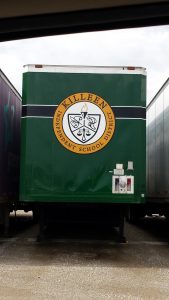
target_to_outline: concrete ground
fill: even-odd
[[[57,299],[62,300],[119,299],[130,299],[134,300],[141,299],[169,299],[169,245],[168,241],[169,233],[169,223],[163,218],[144,219],[138,226],[130,225],[126,224],[126,235],[128,240],[128,244],[118,244],[114,241],[115,231],[110,228],[104,228],[100,226],[91,227],[79,225],[72,226],[68,225],[57,227],[52,238],[48,238],[42,243],[36,243],[37,226],[32,224],[31,216],[27,215],[24,218],[21,214],[18,218],[16,225],[16,230],[12,238],[0,238],[0,300],[12,299],[21,300],[39,300]]]

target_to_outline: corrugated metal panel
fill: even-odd
[[[169,202],[169,80],[168,78],[162,87],[158,92],[151,102],[147,109],[147,173],[147,193],[150,201]]]
[[[19,180],[19,163],[20,141],[20,126],[21,104],[21,100],[20,96],[4,74],[1,71],[0,76],[0,118],[1,122],[0,131],[0,189],[0,202],[4,202],[13,201],[18,198]]]

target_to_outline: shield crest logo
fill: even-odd
[[[62,146],[68,150],[77,154],[84,155],[97,152],[105,147],[110,141],[114,133],[115,127],[115,117],[111,107],[108,102],[99,96],[98,95],[86,92],[82,92],[67,96],[58,106],[55,112],[53,119],[53,129],[57,139]]]
[[[85,104],[82,108],[81,112],[79,113],[68,114],[67,116],[68,118],[68,122],[70,130],[73,136],[79,141],[84,144],[86,143],[94,137],[98,131],[100,123],[101,115],[99,114],[92,114],[88,113],[87,109],[87,105]]]

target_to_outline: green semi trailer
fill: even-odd
[[[20,202],[29,205],[34,211],[38,209],[40,226],[40,236],[43,236],[44,223],[52,218],[59,218],[58,210],[62,206],[62,218],[65,211],[75,210],[78,205],[83,213],[87,207],[91,208],[93,213],[91,219],[100,218],[109,221],[115,226],[120,226],[120,238],[123,239],[124,217],[126,208],[131,204],[139,204],[145,202],[146,152],[146,73],[145,68],[133,67],[103,67],[69,66],[27,65],[24,67],[23,82],[23,92],[21,136]]]

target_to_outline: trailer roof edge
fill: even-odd
[[[149,109],[152,104],[153,104],[156,99],[161,93],[164,89],[169,83],[169,76],[167,79],[158,91],[147,106],[146,109]]]
[[[47,72],[56,73],[54,72],[61,73],[96,73],[96,74],[100,73],[110,74],[114,73],[121,74],[138,74],[146,76],[146,68],[141,67],[127,66],[100,66],[70,65],[53,65],[33,64],[29,64],[24,66],[24,73],[29,72],[39,72],[39,73],[43,72]]]
[[[9,85],[7,86],[11,86],[10,87],[17,96],[22,103],[22,98],[20,94],[8,78],[0,68],[0,77],[2,77],[4,81]]]

